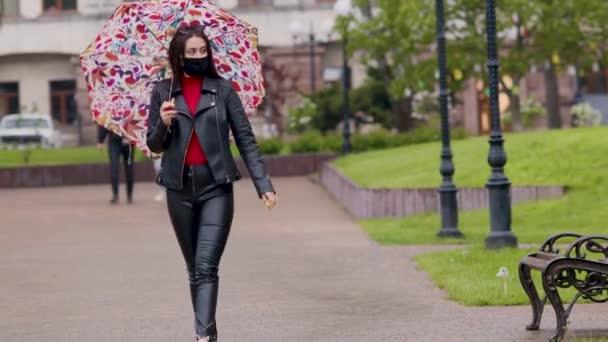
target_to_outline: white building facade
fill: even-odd
[[[1,0],[4,14],[0,31],[0,115],[18,112],[50,113],[59,125],[69,130],[81,117],[85,132],[85,142],[92,142],[94,130],[88,109],[88,100],[78,58],[79,54],[96,36],[105,21],[122,1],[118,0]],[[298,51],[294,47],[294,38],[288,29],[295,21],[317,30],[333,22],[335,15],[332,10],[333,0],[221,0],[217,3],[257,27],[259,31],[261,49],[266,52],[273,49]],[[314,56],[316,67],[315,71],[317,90],[324,85],[323,75],[329,75],[341,65],[340,45],[334,42],[319,45]],[[360,83],[362,78],[361,67],[355,67],[353,73],[354,84]],[[310,75],[306,58],[300,58],[303,72]]]

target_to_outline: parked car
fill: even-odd
[[[44,114],[10,114],[4,116],[0,121],[0,145],[10,148],[13,147],[22,147],[26,145],[37,145],[43,148],[58,148],[62,146],[62,137],[60,132],[54,128],[54,124],[50,115]]]

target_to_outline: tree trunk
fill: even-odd
[[[413,128],[413,124],[412,113],[413,111],[411,98],[399,100],[389,93],[389,99],[391,106],[393,127],[399,132],[403,132]],[[383,77],[383,82],[386,89],[389,89],[393,80],[391,69],[387,59],[384,55],[377,58],[376,62],[382,73]],[[372,1],[369,0],[361,6],[361,10],[364,17],[368,20],[372,18]]]
[[[413,128],[414,124],[412,117],[413,107],[412,97],[410,97],[397,101],[393,101],[391,106],[393,111],[393,124],[398,132],[402,132],[407,131]]]
[[[510,107],[511,117],[512,131],[517,132],[522,131],[523,127],[522,123],[521,110],[521,106],[520,97],[519,93],[515,93],[511,91],[509,94]]]
[[[520,84],[523,76],[516,74],[512,76],[512,85],[511,90],[507,91],[509,98],[510,103],[511,119],[511,127],[514,132],[518,132],[523,130],[521,111]],[[522,34],[521,26],[521,22],[519,19],[516,26],[517,34],[517,50],[522,51],[524,48],[524,42]]]
[[[559,99],[559,93],[557,77],[555,66],[552,62],[549,62],[549,67],[544,69],[544,75],[546,95],[546,107],[548,115],[548,127],[551,129],[557,129],[561,128],[561,119]]]

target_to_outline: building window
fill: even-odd
[[[77,0],[43,0],[43,9],[45,12],[68,11],[77,11]]]
[[[608,94],[608,78],[607,76],[608,72],[608,68],[603,71],[598,71],[587,75],[581,80],[583,92],[587,94]]]
[[[50,88],[51,114],[54,119],[60,123],[66,124],[73,123],[77,116],[77,112],[75,99],[76,89],[76,80],[61,80],[59,81],[50,81]]]
[[[19,102],[19,84],[15,82],[9,83],[0,83],[0,115],[9,114],[20,113]]]
[[[0,0],[1,9],[0,7],[0,9],[2,17],[13,18],[18,17],[19,15],[19,2],[14,0]]]
[[[248,8],[262,6],[266,6],[273,5],[273,0],[238,0],[238,7]]]

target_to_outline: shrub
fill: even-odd
[[[441,140],[441,134],[439,129],[428,126],[421,126],[411,131],[403,133],[397,134],[382,129],[365,134],[356,133],[351,136],[352,152],[361,152],[422,143],[437,141]],[[326,152],[340,152],[342,149],[343,138],[342,134],[333,134],[323,135],[318,131],[310,131],[297,137],[289,145],[291,153]],[[467,138],[467,132],[462,128],[455,128],[451,130],[451,140],[457,140]]]
[[[290,150],[293,153],[303,153],[318,152],[323,150],[323,137],[319,131],[309,131],[302,134],[289,144]]]
[[[521,113],[522,121],[524,128],[531,128],[536,120],[538,118],[546,116],[546,111],[545,107],[533,98],[527,98],[522,104]]]
[[[396,135],[386,130],[378,130],[367,134],[354,134],[351,140],[352,146],[353,151],[358,152],[387,148],[393,146],[393,142]]]
[[[340,152],[342,149],[343,138],[342,135],[338,134],[329,134],[323,137],[322,151],[327,152]]]
[[[319,115],[317,106],[312,100],[308,98],[304,98],[300,104],[296,107],[292,108],[288,111],[287,124],[287,128],[288,132],[293,133],[302,133],[312,128],[317,116]]]
[[[258,141],[259,149],[260,147],[260,152],[263,154],[270,155],[274,155],[279,154],[281,153],[283,149],[285,144],[284,143],[280,138],[276,137],[274,138],[262,139]]]
[[[602,121],[602,114],[597,110],[587,103],[581,103],[572,107],[572,113],[574,117],[574,126],[590,127],[591,126],[599,126]]]

